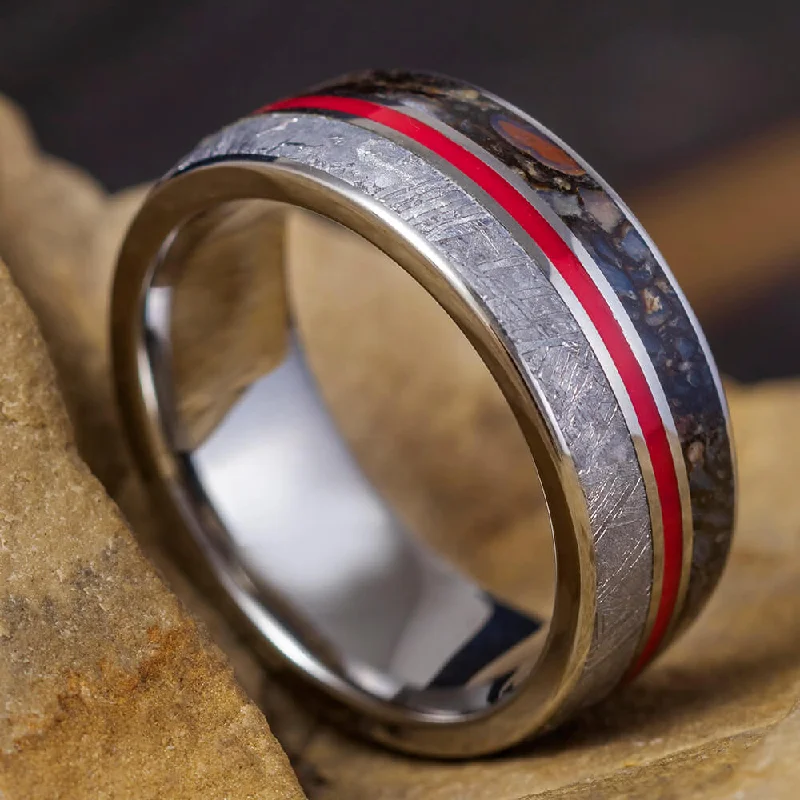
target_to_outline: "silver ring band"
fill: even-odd
[[[437,76],[370,72],[341,79],[303,96],[275,104],[208,137],[154,188],[134,221],[121,251],[113,296],[114,369],[123,419],[144,473],[197,549],[192,562],[204,574],[262,652],[331,700],[357,730],[402,750],[438,756],[466,756],[498,751],[551,727],[637,673],[698,613],[720,576],[732,537],[735,493],[732,445],[723,391],[703,334],[661,256],[619,198],[574,152],[527,115],[479,89]],[[223,235],[218,210],[257,197],[322,214],[372,242],[411,275],[455,320],[503,390],[531,450],[548,502],[556,554],[556,587],[551,620],[536,619],[482,591],[414,542],[361,474],[338,438],[314,389],[292,319],[284,283],[275,282],[275,339],[269,367],[199,441],[182,424],[175,387],[176,285],[193,253]],[[361,607],[342,609],[302,569],[294,582],[266,567],[255,577],[244,555],[280,530],[291,542],[341,543],[325,557],[341,588],[380,564],[382,578]],[[281,489],[252,478],[279,474]],[[377,628],[365,622],[367,604],[376,616]]]

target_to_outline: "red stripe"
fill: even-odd
[[[664,535],[662,593],[653,629],[631,672],[637,673],[654,655],[666,631],[676,606],[682,567],[683,534],[680,496],[677,477],[666,430],[643,372],[620,326],[601,293],[576,256],[542,215],[503,177],[474,154],[435,129],[394,109],[361,99],[331,96],[307,96],[281,101],[266,107],[261,112],[298,109],[332,111],[369,119],[412,139],[456,167],[478,185],[512,216],[531,237],[563,277],[587,313],[616,365],[634,408],[652,464],[661,505]]]

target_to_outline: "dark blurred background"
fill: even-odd
[[[795,253],[800,172],[800,4],[795,0],[761,0],[757,3],[622,0],[615,2],[554,3],[543,0],[431,0],[325,2],[304,0],[290,2],[181,0],[166,3],[95,0],[0,0],[0,89],[24,107],[44,148],[86,168],[112,190],[155,178],[206,133],[270,101],[338,73],[367,66],[397,66],[438,70],[481,84],[532,112],[584,154],[633,204],[657,238],[680,235],[680,207],[708,216],[710,229],[725,246],[712,258],[673,265],[684,283],[708,263],[709,275],[697,275],[699,309],[724,371],[745,380],[800,373],[800,246]],[[758,192],[745,203],[735,204],[739,193]],[[748,263],[736,264],[736,252],[747,253]],[[763,276],[750,289],[748,272]],[[730,271],[721,252],[732,252]],[[738,249],[735,236],[747,238]]]

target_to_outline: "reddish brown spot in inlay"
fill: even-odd
[[[586,172],[580,164],[560,147],[545,136],[534,129],[504,117],[497,116],[492,119],[493,127],[508,141],[516,147],[529,153],[544,164],[565,174],[576,176],[582,175]]]

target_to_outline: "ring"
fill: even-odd
[[[481,89],[445,77],[403,72],[365,72],[338,79],[300,96],[272,104],[205,139],[153,188],[130,228],[119,256],[112,297],[112,343],[115,384],[123,423],[147,486],[173,515],[176,545],[186,554],[184,563],[267,660],[356,731],[402,751],[438,757],[464,757],[496,752],[551,729],[639,673],[698,613],[721,576],[734,530],[735,472],[729,419],[721,382],[700,326],[659,252],[620,198],[573,150],[528,115]],[[369,242],[396,263],[445,311],[480,357],[513,413],[542,484],[552,531],[555,580],[550,619],[540,618],[483,590],[412,536],[360,468],[325,409],[297,327],[291,295],[273,247],[257,251],[264,274],[259,290],[237,284],[244,249],[276,205],[308,211]],[[228,296],[229,352],[211,344],[207,322],[197,322],[200,307]],[[250,314],[259,334],[245,341],[235,326]],[[204,370],[208,379],[200,394],[188,390]],[[234,350],[242,368],[233,379],[229,370]]]

